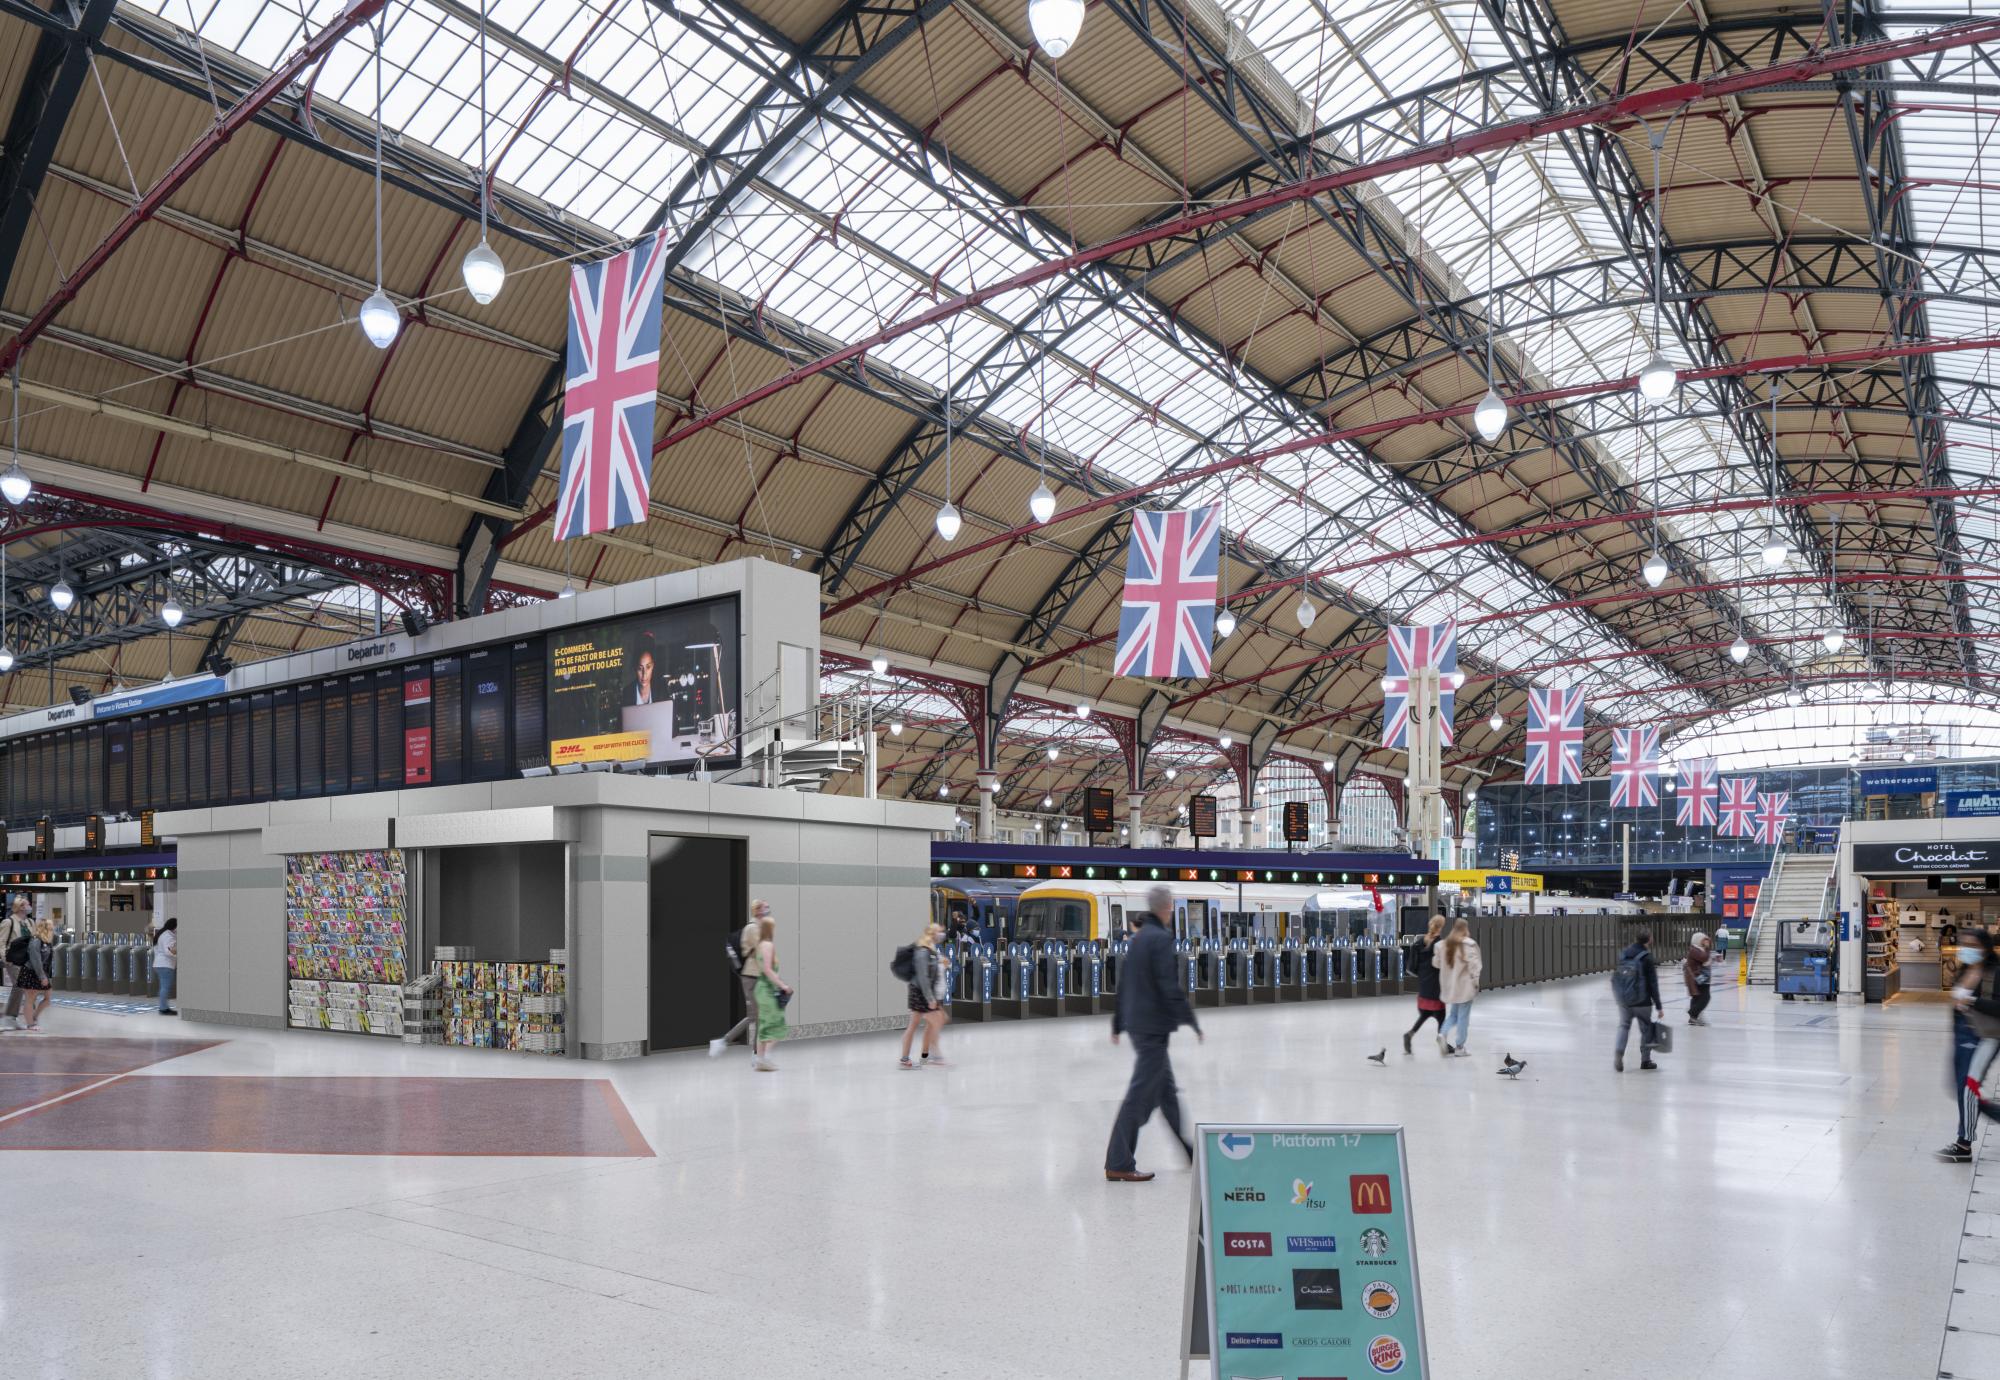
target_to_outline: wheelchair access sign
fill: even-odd
[[[1203,1125],[1198,1128],[1198,1171],[1191,1213],[1182,1338],[1182,1374],[1204,1359],[1214,1380],[1334,1375],[1359,1379],[1424,1380],[1428,1373],[1402,1127]]]

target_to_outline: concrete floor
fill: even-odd
[[[605,1159],[4,1150],[0,1170],[9,1186],[0,1246],[0,1345],[14,1379],[301,1375],[797,1377],[1171,1377],[1176,1371],[1189,1175],[1157,1121],[1140,1145],[1152,1185],[1108,1185],[1100,1177],[1104,1138],[1130,1062],[1099,1018],[951,1029],[951,1070],[896,1071],[892,1036],[848,1038],[783,1047],[777,1075],[753,1074],[742,1051],[589,1065],[296,1032],[243,1031],[54,1009],[51,1035],[222,1039],[119,1077],[609,1077],[653,1155]],[[1212,1120],[1406,1124],[1433,1374],[1440,1377],[1918,1377],[1936,1373],[1973,1172],[1931,1158],[1950,1131],[1943,1010],[1794,1004],[1728,987],[1658,1074],[1612,1073],[1609,984],[1595,978],[1487,995],[1474,1010],[1471,1058],[1446,1061],[1426,1041],[1407,1059],[1396,1042],[1413,1004],[1398,998],[1210,1013],[1206,1046],[1177,1037],[1175,1061],[1191,1115]],[[1531,1060],[1518,1084],[1494,1075],[1503,1050]],[[1362,1057],[1388,1045],[1383,1069]]]

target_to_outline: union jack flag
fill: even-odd
[[[1659,797],[1657,788],[1659,740],[1659,727],[1614,728],[1610,808],[1639,808],[1657,805]]]
[[[1713,757],[1687,760],[1680,765],[1676,819],[1681,826],[1712,827],[1716,824],[1717,778]]]
[[[1765,792],[1760,797],[1755,816],[1757,843],[1768,846],[1776,846],[1782,839],[1788,810],[1789,792]]]
[[[1579,686],[1530,687],[1526,736],[1526,784],[1559,785],[1580,784],[1586,702],[1584,692]]]
[[[647,517],[661,331],[664,263],[664,229],[621,253],[572,268],[561,465],[553,531],[557,540],[579,537],[642,521]]]
[[[1758,806],[1758,796],[1755,777],[1724,778],[1721,782],[1718,834],[1731,837],[1753,837],[1756,832],[1754,816]]]
[[[1434,666],[1440,672],[1439,701],[1440,746],[1452,746],[1455,693],[1449,678],[1457,669],[1456,619],[1435,625],[1399,625],[1388,628],[1386,674],[1384,680],[1383,747],[1407,750],[1412,676],[1417,671]]]
[[[1219,506],[1212,505],[1181,510],[1135,512],[1129,541],[1114,674],[1172,678],[1206,677],[1210,672],[1212,638],[1218,588],[1220,535]]]

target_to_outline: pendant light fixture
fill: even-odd
[[[1666,131],[1664,127],[1657,131],[1647,126],[1649,142],[1653,156],[1653,204],[1657,223],[1653,239],[1653,323],[1656,348],[1638,375],[1638,392],[1647,403],[1657,406],[1667,402],[1674,394],[1678,376],[1657,343],[1661,340],[1663,281],[1660,244],[1665,232],[1663,211],[1660,198],[1660,166]]]
[[[6,625],[6,616],[8,607],[6,588],[6,564],[7,560],[5,543],[0,541],[0,675],[10,671],[15,663],[15,656],[5,637]]]
[[[1829,654],[1838,654],[1845,644],[1845,633],[1839,622],[1841,614],[1838,592],[1841,522],[1841,515],[1837,509],[1834,514],[1832,551],[1830,561],[1830,580],[1828,594],[1828,602],[1836,621],[1827,628],[1821,637],[1822,645]]]
[[[1229,749],[1233,743],[1233,736],[1227,733],[1224,733],[1219,736],[1218,741],[1219,746],[1223,749]]]
[[[1029,24],[1036,44],[1053,61],[1058,61],[1066,55],[1076,40],[1085,17],[1085,0],[1030,0],[1028,11]]]
[[[962,526],[962,517],[952,500],[951,466],[953,413],[952,345],[953,329],[949,324],[946,329],[946,386],[944,402],[945,433],[944,438],[945,502],[936,514],[935,527],[940,538],[947,543],[954,541]]]
[[[1804,697],[1802,692],[1796,684],[1788,687],[1784,695],[1785,702],[1788,706],[1795,707],[1802,705]]]
[[[1642,565],[1642,575],[1648,587],[1658,589],[1671,571],[1668,563],[1656,545]]]
[[[1836,627],[1827,630],[1821,638],[1822,644],[1829,654],[1838,654],[1842,649],[1845,642],[1845,633],[1840,629]]]
[[[1237,627],[1237,618],[1228,606],[1219,609],[1215,620],[1214,629],[1217,640],[1224,640],[1231,636]]]
[[[889,725],[889,731],[892,736],[902,736],[904,726],[901,721],[894,721],[892,720]]]
[[[1768,536],[1761,549],[1762,564],[1768,570],[1777,570],[1784,566],[1790,555],[1789,544],[1780,532],[1773,530]]]
[[[1047,429],[1046,374],[1048,349],[1043,349],[1038,356],[1038,401],[1037,424],[1040,463],[1038,469],[1038,484],[1028,501],[1029,513],[1036,524],[1044,524],[1054,515],[1057,499],[1048,485],[1046,475]]]
[[[1089,720],[1092,710],[1088,702],[1080,701],[1075,706],[1076,717],[1081,720]]]
[[[885,676],[888,672],[890,663],[886,657],[878,655],[872,659],[870,664],[873,674],[878,677]]]
[[[1047,759],[1051,762],[1059,761],[1060,753],[1058,747],[1051,745],[1046,749]]]
[[[1507,426],[1507,408],[1497,389],[1494,367],[1495,314],[1497,307],[1497,279],[1495,275],[1495,249],[1497,238],[1497,225],[1494,214],[1495,188],[1500,171],[1497,160],[1486,172],[1488,211],[1487,224],[1488,256],[1488,299],[1486,317],[1486,380],[1489,387],[1472,412],[1475,428],[1483,440],[1490,444],[1498,440]]]
[[[20,409],[19,382],[19,358],[14,363],[11,379],[12,401],[10,424],[10,440],[11,462],[7,471],[0,475],[0,494],[9,504],[17,507],[27,499],[32,491],[32,481],[20,465],[18,428]]]
[[[1745,663],[1750,653],[1750,645],[1739,631],[1727,650],[1732,661],[1738,664]]]
[[[1463,672],[1455,670],[1448,677],[1451,687],[1455,691],[1462,689],[1466,678]]]
[[[67,612],[74,604],[76,600],[75,590],[67,581],[65,576],[59,576],[59,581],[48,590],[48,600],[58,612]]]
[[[185,618],[185,610],[175,599],[170,598],[162,604],[160,611],[160,617],[165,626],[170,629],[177,628]]]
[[[375,62],[375,122],[374,211],[376,287],[359,309],[359,322],[366,338],[379,349],[385,349],[393,343],[400,330],[400,314],[383,288],[382,191],[382,69],[386,16],[375,24],[376,45]]]
[[[1225,477],[1218,517],[1218,608],[1214,622],[1214,634],[1217,641],[1227,640],[1238,627],[1237,617],[1226,603],[1226,544],[1224,540],[1227,530],[1230,485]]]
[[[1044,809],[1053,808],[1053,802],[1052,796],[1045,794],[1041,802]]]
[[[1295,610],[1295,614],[1302,629],[1309,629],[1313,624],[1317,615],[1317,611],[1308,595],[1302,592],[1297,606]]]
[[[1038,484],[1028,501],[1031,516],[1037,524],[1047,523],[1054,514],[1056,506],[1056,497],[1047,484],[1045,476]]]
[[[1771,427],[1772,463],[1769,481],[1769,494],[1772,501],[1772,523],[1771,530],[1761,550],[1762,561],[1766,570],[1776,570],[1783,567],[1790,555],[1789,545],[1783,533],[1778,499],[1780,491],[1779,456],[1777,445],[1777,424],[1781,380],[1774,376],[1771,389]]]
[[[489,188],[487,161],[487,124],[485,87],[488,73],[486,34],[486,0],[480,0],[479,25],[479,70],[478,85],[480,136],[480,174],[479,189],[480,241],[465,256],[462,262],[462,275],[468,292],[481,306],[490,303],[499,293],[505,281],[506,272],[504,264],[488,242]]]
[[[1176,779],[1177,775],[1177,769],[1170,766],[1165,769],[1164,774],[1165,779],[1169,781]]]
[[[1489,717],[1488,724],[1490,731],[1499,732],[1504,729],[1506,722],[1503,716],[1497,710]]]

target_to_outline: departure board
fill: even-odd
[[[1110,833],[1115,828],[1113,791],[1100,787],[1086,787],[1084,791],[1084,819],[1086,831],[1091,834]]]
[[[143,720],[133,722],[131,728],[130,751],[131,788],[133,795],[144,801],[150,802],[150,763],[149,740],[145,733]]]
[[[107,736],[107,805],[112,811],[123,812],[132,809],[130,790],[130,753],[129,726],[121,723],[110,726]],[[21,813],[21,802],[10,796],[8,808],[11,815]],[[10,770],[10,781],[18,781],[18,773]]]
[[[227,716],[229,739],[229,799],[231,804],[251,803],[253,745],[250,730],[250,713],[249,696],[237,696],[229,699]]]
[[[166,732],[168,763],[168,805],[173,808],[184,808],[190,804],[188,716],[181,707],[173,707],[166,712]]]
[[[407,786],[431,785],[433,778],[432,680],[425,665],[418,663],[403,668],[400,681],[402,721],[401,726],[403,784]]]
[[[483,781],[496,779],[506,774],[508,757],[506,713],[507,708],[508,656],[506,648],[476,650],[465,657],[466,712],[465,780]]]
[[[299,789],[301,797],[312,798],[324,793],[323,761],[324,757],[323,703],[318,687],[302,688],[298,708],[299,730]]]
[[[378,756],[373,789],[397,789],[405,781],[402,674],[400,668],[382,667],[373,672],[372,680]]]
[[[206,715],[208,736],[208,753],[207,798],[211,807],[228,803],[228,771],[229,749],[227,722],[227,706],[224,701],[216,700],[208,703]]]
[[[359,792],[373,790],[376,742],[373,690],[368,675],[358,674],[347,678],[346,685],[348,704],[349,790]]]
[[[56,765],[55,814],[59,817],[69,813],[74,807],[74,792],[71,774],[72,748],[74,730],[63,730],[56,736]]]
[[[337,681],[326,685],[322,688],[324,778],[322,786],[323,793],[329,795],[346,794],[348,787],[349,729],[348,703],[345,686]]]
[[[462,779],[463,767],[462,750],[463,736],[461,682],[462,666],[458,657],[436,659],[431,665],[432,721],[432,779],[439,784],[454,784]]]
[[[512,649],[512,720],[515,755],[513,765],[516,772],[549,766],[549,743],[545,715],[547,671],[544,649],[540,638],[515,643]]]
[[[297,697],[293,687],[282,687],[273,692],[274,740],[274,791],[278,799],[294,799],[298,793],[298,724]]]
[[[156,802],[169,799],[169,754],[163,714],[155,713],[147,717],[143,731],[147,737],[149,801]]]
[[[185,733],[187,748],[187,793],[190,806],[201,807],[209,803],[208,774],[208,728],[206,715],[202,705],[190,706],[185,716]]]
[[[1309,841],[1309,810],[1305,801],[1289,801],[1282,805],[1282,831],[1284,840],[1289,843]]]
[[[273,703],[270,693],[254,694],[250,700],[250,732],[252,751],[251,800],[271,799],[273,786]]]
[[[84,805],[86,809],[104,809],[105,751],[105,732],[103,726],[94,726],[86,732],[87,759],[86,766],[86,794]]]
[[[1194,795],[1189,801],[1189,825],[1191,834],[1196,838],[1212,838],[1217,836],[1217,801],[1215,795]]]

